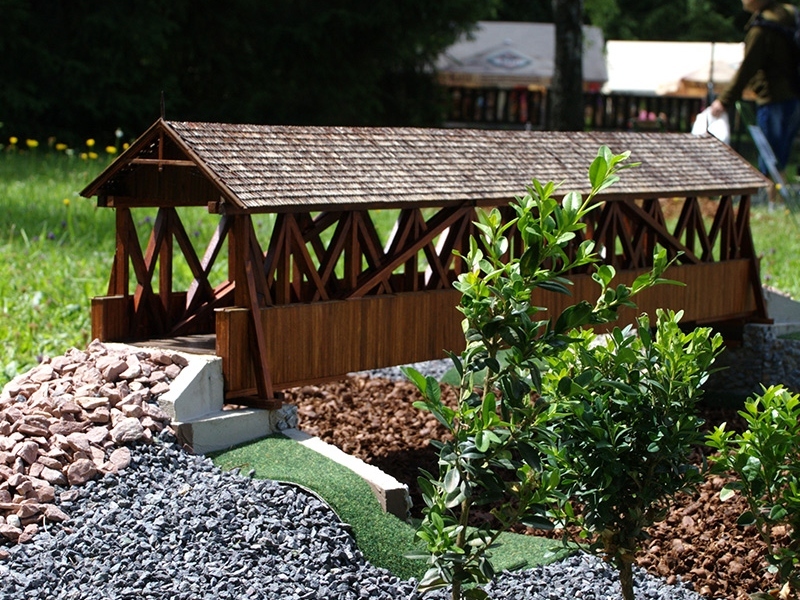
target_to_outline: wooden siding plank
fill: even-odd
[[[132,300],[130,296],[118,295],[92,298],[91,305],[91,329],[92,339],[98,339],[103,342],[125,340],[129,338],[131,334],[128,316],[130,312]]]
[[[459,352],[465,347],[461,324],[463,315],[456,309],[461,293],[449,289],[270,307],[260,310],[262,329],[266,334],[266,359],[275,389],[283,389],[307,382],[342,377],[348,373],[444,357],[444,349]],[[619,320],[605,329],[634,323],[639,314],[648,313],[654,323],[656,308],[684,310],[683,323],[702,322],[722,316],[732,317],[756,313],[757,305],[749,280],[750,260],[740,259],[720,264],[691,264],[672,267],[666,272],[669,278],[684,282],[687,286],[659,285],[636,296],[638,309],[622,308]],[[595,302],[599,288],[589,275],[572,276],[572,297],[539,290],[532,295],[532,303],[547,307],[550,318],[557,318],[561,311],[580,299]],[[253,373],[239,369],[227,378],[240,386],[239,393],[243,394],[254,387]],[[619,272],[615,282],[630,284],[646,269]],[[250,347],[244,342],[253,331],[243,331],[239,326],[237,344],[238,349]],[[235,314],[236,309],[228,309],[217,314]],[[226,345],[227,330],[218,345]],[[236,349],[228,349],[226,355],[230,356]]]

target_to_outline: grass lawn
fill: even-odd
[[[757,253],[759,257],[762,283],[778,289],[789,294],[796,299],[800,299],[800,213],[796,214],[789,211],[782,204],[771,212],[764,206],[756,206],[751,213],[751,227]]]
[[[0,387],[15,374],[33,367],[40,356],[61,354],[71,346],[86,347],[90,330],[89,298],[105,292],[114,249],[114,216],[112,211],[96,209],[93,201],[79,197],[78,192],[105,166],[103,162],[43,153],[35,158],[6,152],[0,155],[0,299],[0,370]]]

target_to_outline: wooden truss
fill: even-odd
[[[224,213],[202,256],[197,255],[175,207],[159,207],[146,248],[142,248],[130,208],[116,208],[117,244],[107,296],[93,302],[93,335],[102,339],[146,339],[216,333],[218,353],[228,360],[228,399],[259,406],[276,406],[278,388],[373,366],[369,358],[355,357],[329,369],[314,367],[319,373],[283,372],[277,363],[276,342],[289,361],[312,360],[308,344],[293,353],[293,331],[277,343],[275,331],[292,321],[299,332],[321,306],[331,307],[323,323],[307,332],[319,345],[330,335],[357,329],[347,343],[357,345],[371,335],[376,346],[389,346],[380,338],[412,332],[421,318],[436,344],[457,344],[461,334],[453,282],[465,266],[456,253],[466,253],[474,229],[475,209],[470,203],[438,208],[400,208],[391,234],[384,240],[374,222],[375,212],[364,210],[277,213],[270,237],[262,246],[249,212]],[[749,225],[750,197],[721,196],[712,219],[704,218],[698,197],[682,198],[678,218],[668,220],[658,198],[608,200],[589,214],[584,236],[575,239],[576,246],[586,237],[595,239],[601,260],[632,276],[651,267],[654,247],[663,246],[678,265],[667,276],[681,280],[681,268],[703,267],[700,280],[718,279],[716,291],[729,289],[742,297],[731,305],[730,298],[716,306],[707,296],[694,294],[697,300],[679,300],[689,322],[715,322],[741,318],[764,319],[766,314]],[[417,353],[441,355],[442,345],[432,349],[402,348],[405,342],[399,341],[384,350],[383,362],[430,359]],[[376,307],[370,314],[363,312],[355,301],[383,298],[416,298],[416,304],[403,305],[404,317]],[[174,290],[173,261],[180,252],[195,279],[187,291]],[[209,276],[218,258],[227,253],[227,280],[213,286]],[[231,375],[232,352],[246,366]],[[519,242],[512,231],[511,252],[519,252]],[[333,314],[339,322],[352,322],[346,330],[338,331]],[[435,335],[430,332],[445,323],[446,330]],[[583,274],[573,273],[576,282]],[[284,307],[285,312],[269,312]]]

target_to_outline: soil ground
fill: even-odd
[[[354,376],[338,382],[287,390],[287,401],[297,404],[301,429],[339,447],[344,451],[380,468],[409,486],[416,512],[421,505],[416,482],[420,467],[435,473],[437,453],[429,444],[430,438],[441,439],[446,433],[432,416],[411,406],[420,396],[413,384],[377,378]],[[754,528],[739,528],[735,522],[744,509],[744,501],[739,496],[721,503],[718,494],[723,482],[722,478],[714,477],[709,479],[693,494],[680,495],[665,520],[648,530],[651,537],[637,556],[638,565],[672,582],[677,577],[692,582],[696,591],[709,598],[748,599],[748,594],[776,588],[776,580],[766,572],[765,548]],[[734,426],[741,425],[735,408],[703,407],[702,412],[709,426],[725,421]],[[445,389],[445,395],[453,391]]]

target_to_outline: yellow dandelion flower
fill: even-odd
[[[70,202],[69,198],[64,198],[63,201],[63,203],[65,207],[69,207],[70,206]]]
[[[37,140],[33,139],[26,139],[26,144],[28,148],[33,149],[37,147],[38,147],[39,143]]]
[[[129,143],[125,142],[124,144],[123,142],[122,148],[123,150],[127,150],[129,146]]]
[[[90,148],[94,147],[95,144],[95,140],[91,138],[86,140],[86,146]]]
[[[10,144],[12,145],[16,145],[18,141],[18,138],[15,136],[11,136],[9,139]]]
[[[83,160],[87,160],[88,158],[88,154],[84,152],[80,154],[80,158]]]
[[[98,158],[98,154],[94,152],[89,152],[88,155],[89,159],[94,160],[95,160]]]
[[[110,155],[113,155],[117,153],[117,151],[116,147],[112,146],[107,146],[105,149],[106,153]]]
[[[64,151],[68,148],[67,144],[63,143],[56,143],[55,146],[56,151]]]

